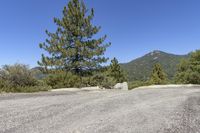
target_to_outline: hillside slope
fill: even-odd
[[[177,69],[177,65],[179,64],[181,60],[186,58],[189,56],[187,55],[177,55],[168,53],[161,51],[156,50],[154,51],[149,53],[143,56],[128,63],[122,64],[121,65],[122,68],[127,72],[129,80],[131,81],[136,80],[145,80],[149,79],[152,69],[153,65],[157,63],[160,63],[165,71],[168,75],[169,79],[172,79]]]

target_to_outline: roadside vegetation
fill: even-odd
[[[190,54],[190,58],[186,60],[184,60],[180,63],[178,67],[178,71],[175,77],[175,82],[179,84],[181,83],[182,84],[200,84],[200,50],[196,50],[198,51],[193,52]]]
[[[0,69],[0,92],[33,92],[42,91],[46,91],[52,88],[48,86],[41,80],[37,80],[34,76],[34,71],[30,70],[28,66],[21,64],[16,64],[14,65],[6,65],[1,68],[3,69]]]

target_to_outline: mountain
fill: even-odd
[[[172,54],[157,50],[154,51],[149,53],[128,63],[121,64],[122,69],[126,71],[124,72],[127,72],[129,81],[140,80],[148,80],[151,74],[152,70],[154,64],[159,63],[160,63],[167,74],[169,79],[172,79],[177,70],[177,66],[183,58],[184,59],[188,57],[188,55],[178,55]]]

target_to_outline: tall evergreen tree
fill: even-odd
[[[109,59],[104,57],[104,53],[106,49],[111,43],[107,43],[103,44],[106,38],[106,35],[98,39],[95,39],[94,36],[99,32],[101,28],[96,26],[92,26],[92,22],[94,15],[94,9],[88,10],[85,5],[83,1],[77,0],[72,0],[68,2],[68,7],[64,7],[63,14],[63,19],[55,18],[54,17],[54,21],[57,26],[57,29],[55,33],[51,33],[48,31],[46,31],[48,38],[45,43],[40,43],[40,48],[41,48],[48,52],[48,56],[42,55],[42,60],[38,64],[46,68],[46,69],[50,68],[57,69],[62,69],[66,71],[71,71],[78,75],[83,75],[84,73],[94,69],[98,69],[102,63],[104,63]]]
[[[121,83],[125,81],[126,81],[126,77],[125,74],[121,68],[119,64],[117,59],[115,57],[112,61],[111,59],[111,64],[109,68],[109,76],[110,76],[115,79],[117,83]]]
[[[152,74],[151,75],[150,82],[153,84],[160,85],[161,84],[165,84],[167,80],[167,77],[160,64],[155,64],[153,68]]]

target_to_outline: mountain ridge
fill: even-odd
[[[189,54],[184,55],[180,55],[169,53],[162,51],[158,50],[154,50],[154,51],[148,53],[141,57],[135,59],[127,63],[122,63],[120,64],[122,68],[128,75],[129,82],[130,81],[139,80],[144,81],[148,80],[151,74],[152,69],[154,64],[158,63],[162,65],[163,68],[167,74],[169,79],[172,79],[175,74],[177,70],[177,66],[180,62],[182,59],[186,59],[187,58]]]

